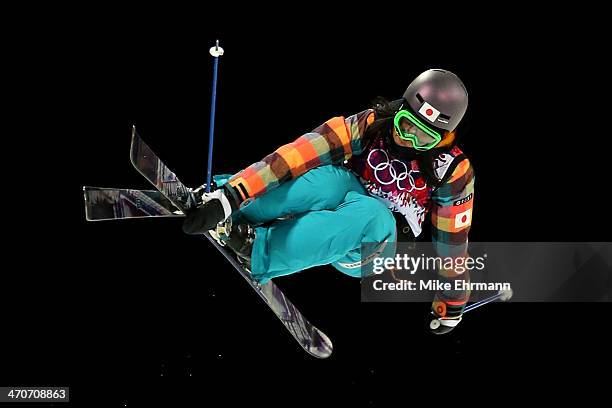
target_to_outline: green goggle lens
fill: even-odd
[[[442,140],[442,135],[438,132],[428,127],[409,111],[405,110],[401,110],[394,116],[394,126],[400,138],[403,140],[411,141],[415,149],[420,150],[429,150],[438,144]],[[405,120],[418,129],[412,133],[405,130],[402,126],[402,122],[404,120]]]

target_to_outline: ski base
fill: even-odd
[[[91,221],[113,220],[137,218],[166,217],[178,217],[183,216],[182,212],[175,207],[163,194],[156,190],[140,190],[126,189],[104,188],[86,186],[83,187],[84,195],[86,220]]]

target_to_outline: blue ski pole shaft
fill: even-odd
[[[465,307],[463,313],[466,313],[484,305],[495,301],[507,295],[506,294],[505,292],[500,291],[500,292],[494,295],[479,301],[471,304]]]
[[[209,52],[213,57],[214,61],[212,90],[211,101],[210,121],[209,136],[208,165],[207,169],[206,192],[210,192],[212,176],[212,161],[214,141],[214,133],[216,109],[216,92],[217,88],[218,66],[219,56],[223,55],[223,49],[219,45],[218,39],[215,46],[211,48]]]

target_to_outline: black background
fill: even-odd
[[[233,173],[334,116],[351,114],[365,109],[376,95],[397,99],[415,76],[432,66],[448,69],[461,76],[470,93],[470,109],[460,129],[461,145],[476,169],[477,183],[471,241],[609,241],[610,222],[603,194],[610,182],[607,155],[608,134],[595,120],[607,111],[601,99],[604,89],[594,52],[601,44],[596,29],[579,34],[557,27],[539,30],[533,21],[515,21],[505,26],[485,19],[467,29],[466,23],[419,25],[419,30],[404,30],[382,20],[321,17],[299,24],[282,18],[283,23],[213,24],[186,11],[177,16],[124,16],[121,34],[114,25],[81,18],[73,30],[59,28],[57,38],[41,38],[30,84],[37,89],[24,99],[38,109],[27,117],[6,150],[30,152],[6,173],[17,178],[27,191],[25,198],[12,192],[7,201],[24,205],[25,214],[8,215],[20,226],[10,232],[1,304],[5,313],[1,379],[7,385],[69,385],[74,406],[134,406],[179,400],[184,406],[216,400],[285,405],[333,400],[380,407],[387,398],[408,402],[419,395],[437,401],[453,400],[455,392],[484,388],[505,393],[541,386],[544,378],[568,385],[597,365],[609,365],[609,336],[605,330],[610,304],[492,304],[466,317],[457,330],[443,338],[426,333],[428,304],[362,304],[359,300],[359,282],[324,266],[276,281],[308,319],[330,336],[335,346],[333,357],[321,362],[304,354],[273,315],[227,263],[205,242],[182,234],[179,220],[133,220],[87,224],[84,218],[82,186],[151,188],[129,163],[130,126],[135,123],[141,135],[188,186],[200,184],[205,179],[212,67],[208,49],[218,37],[226,51],[220,61],[214,171]],[[424,384],[440,392],[426,395]]]

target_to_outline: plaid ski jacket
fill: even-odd
[[[232,176],[225,186],[237,206],[246,201],[257,197],[289,180],[295,179],[309,170],[322,165],[346,165],[357,174],[369,193],[383,200],[392,211],[399,212],[405,216],[415,236],[421,234],[421,225],[427,213],[431,213],[432,239],[439,256],[463,256],[467,253],[468,233],[471,225],[474,190],[474,173],[470,162],[457,147],[449,148],[439,155],[434,165],[439,179],[446,181],[439,187],[434,189],[426,185],[418,170],[416,160],[406,163],[400,163],[386,152],[380,140],[366,140],[366,129],[375,121],[375,112],[369,109],[348,117],[334,117],[309,133],[303,135],[293,142],[279,147],[276,151]],[[376,171],[399,164],[392,174]],[[453,271],[440,271],[449,278],[457,275]],[[397,177],[398,172],[404,171],[405,176]],[[372,161],[377,161],[373,166]]]

